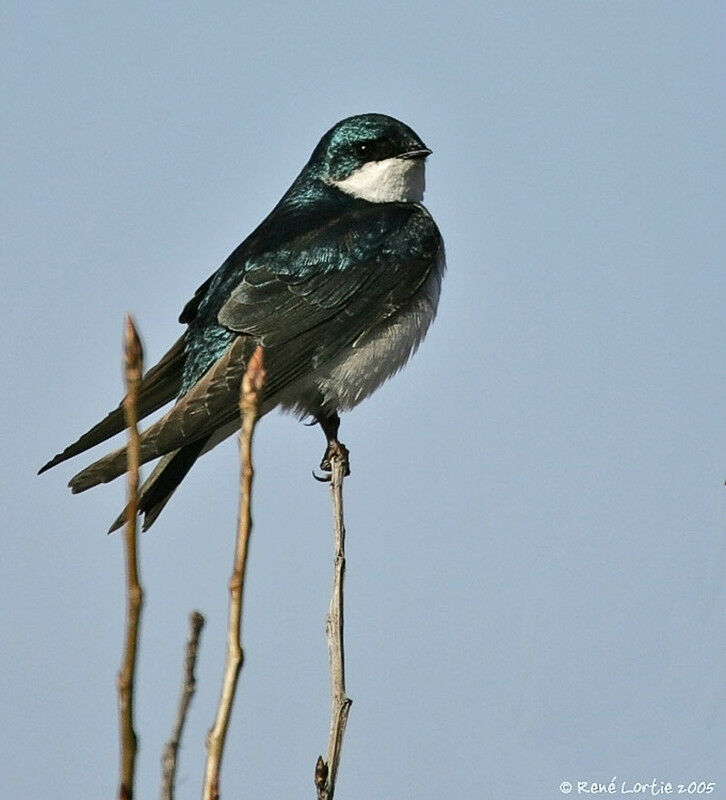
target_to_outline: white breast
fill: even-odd
[[[381,323],[345,350],[335,359],[298,382],[279,401],[282,406],[302,416],[317,412],[321,396],[323,409],[332,412],[349,410],[373,393],[382,383],[401,369],[419,346],[436,314],[445,263],[443,251],[438,264],[409,305]]]
[[[350,174],[347,178],[337,181],[331,181],[331,184],[350,195],[371,202],[422,202],[425,186],[425,164],[424,159],[390,158],[385,160],[368,162]]]

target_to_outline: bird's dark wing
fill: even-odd
[[[442,245],[439,231],[428,213],[421,205],[401,204],[365,204],[282,247],[248,261],[244,274],[218,312],[218,321],[228,328],[251,336],[268,349],[268,395],[272,395],[300,376],[331,359],[409,302],[434,270]]]
[[[194,319],[198,311],[199,306],[207,294],[215,277],[216,272],[208,278],[199,286],[194,295],[185,305],[179,317],[178,321],[183,324],[188,324]]]
[[[264,399],[274,405],[275,397],[295,380],[331,360],[409,302],[434,270],[442,240],[432,219],[422,207],[410,204],[368,205],[364,208],[350,212],[269,252],[247,260],[243,274],[225,294],[217,315],[218,323],[240,334],[169,412],[141,435],[141,463],[149,461],[209,436],[237,419],[239,385],[249,357],[257,342],[265,346],[268,378]],[[75,494],[119,476],[126,470],[126,451],[123,447],[82,470],[69,484]],[[221,291],[225,281],[216,281],[216,290]],[[207,296],[203,302],[210,304],[216,298]]]
[[[144,418],[175,398],[180,389],[185,357],[183,337],[180,337],[162,359],[144,375],[140,386],[139,407],[139,419]],[[39,474],[87,450],[121,432],[125,427],[123,400],[119,406],[67,448],[55,456],[39,470]]]

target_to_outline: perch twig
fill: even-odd
[[[182,687],[177,708],[177,713],[171,736],[164,749],[162,756],[162,783],[160,796],[162,800],[173,800],[174,796],[178,751],[189,706],[196,687],[195,670],[200,634],[205,622],[203,615],[197,611],[193,611],[189,618],[189,637],[186,643]]]
[[[138,396],[143,367],[143,351],[139,337],[131,317],[126,315],[124,332],[124,369],[127,392],[124,402],[124,414],[129,433],[129,442],[127,451],[128,467],[128,509],[124,531],[127,599],[126,627],[124,649],[121,668],[117,678],[120,736],[120,776],[118,796],[120,800],[132,800],[133,796],[137,739],[133,725],[134,682],[140,618],[144,592],[140,584],[137,554],[137,521],[139,470]]]
[[[326,623],[330,669],[331,695],[331,715],[329,737],[326,759],[321,756],[317,759],[314,776],[318,800],[333,800],[344,734],[352,701],[346,694],[345,679],[344,636],[345,531],[343,509],[343,483],[347,466],[343,455],[335,454],[331,459],[332,474],[330,483],[333,511],[335,551],[333,587]]]
[[[264,350],[260,345],[252,355],[242,381],[240,399],[240,410],[242,419],[240,435],[241,460],[240,499],[234,567],[229,583],[230,602],[227,637],[227,647],[222,690],[216,717],[207,737],[207,756],[203,794],[204,800],[219,800],[219,774],[224,745],[238,678],[244,658],[241,642],[242,601],[248,548],[252,524],[251,513],[251,490],[254,471],[251,456],[252,438],[259,411],[266,375],[264,367]]]

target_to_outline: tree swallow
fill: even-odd
[[[352,409],[405,364],[422,340],[436,313],[445,265],[443,240],[435,223],[423,204],[425,159],[431,152],[412,129],[390,116],[366,113],[341,120],[322,137],[306,165],[274,209],[196,291],[178,318],[188,328],[165,355],[142,379],[138,413],[142,419],[176,398],[174,406],[141,434],[141,463],[161,458],[141,488],[139,510],[144,515],[143,530],[149,528],[199,456],[239,429],[238,395],[247,361],[258,344],[264,345],[267,376],[261,415],[278,406],[320,424],[328,443],[320,468],[328,471],[332,455],[347,452],[338,440],[339,412]],[[43,467],[44,471],[108,439],[125,428],[122,404]],[[120,476],[127,470],[125,446],[98,460],[71,479],[69,486],[75,494]],[[125,510],[110,528],[116,530],[125,521]]]

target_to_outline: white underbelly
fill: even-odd
[[[419,346],[436,314],[444,268],[443,253],[440,262],[408,306],[400,310],[348,347],[334,359],[303,378],[290,387],[278,401],[281,406],[302,416],[325,411],[332,413],[351,409],[375,391],[382,383],[401,369]]]

